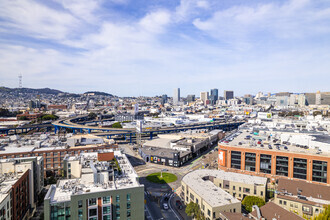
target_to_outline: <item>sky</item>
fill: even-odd
[[[34,88],[43,88],[47,87],[68,92],[82,93],[88,91],[101,91],[120,96],[152,96],[164,94],[172,96],[174,88],[180,87],[182,96],[208,91],[213,88],[218,88],[221,95],[223,90],[233,90],[238,95],[286,91],[293,92],[303,92],[330,91],[330,0],[266,0],[86,0],[0,0],[0,86],[17,88],[19,73],[23,76],[23,87]]]

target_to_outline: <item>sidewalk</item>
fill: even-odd
[[[186,212],[185,214],[185,209],[186,207],[177,194],[174,193],[174,195],[171,201],[171,205],[174,211],[180,216],[182,220],[192,220],[192,217],[187,216]],[[179,209],[178,208],[175,203],[176,203],[177,200],[180,200],[183,206],[183,208],[181,210]]]

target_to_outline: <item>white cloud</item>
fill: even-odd
[[[66,39],[80,23],[76,18],[71,15],[64,12],[58,11],[45,6],[33,1],[23,0],[13,0],[9,1],[0,1],[0,18],[4,20],[0,22],[0,24],[6,28],[8,33],[14,33],[12,32],[21,33],[24,37],[24,35],[47,39],[60,40]]]
[[[219,10],[213,14],[211,18],[203,20],[197,17],[192,23],[198,28],[216,38],[223,39],[227,38],[240,39],[253,36],[255,34],[271,34],[279,38],[303,38],[307,36],[330,32],[330,27],[328,24],[330,17],[329,7],[325,9],[311,6],[311,2],[307,0],[293,0],[285,4],[274,3],[268,3],[260,4],[256,7],[248,6],[234,6],[224,10]]]

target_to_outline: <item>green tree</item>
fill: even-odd
[[[27,120],[29,119],[25,116],[21,116],[17,119],[20,120]]]
[[[40,118],[43,120],[54,120],[58,119],[58,116],[50,114],[46,115],[45,115]]]
[[[185,211],[188,216],[192,216],[195,219],[200,220],[204,220],[205,218],[202,214],[198,204],[193,202],[190,202],[187,206],[185,210]]]
[[[265,206],[265,202],[262,198],[254,196],[246,196],[243,201],[242,204],[247,211],[252,212],[252,207],[253,205],[257,205],[259,207],[263,206],[264,204]]]
[[[95,119],[97,116],[97,114],[92,112],[90,113],[89,113],[88,117],[91,119]]]
[[[117,123],[112,124],[112,128],[122,128],[122,126],[120,122],[115,122]]]
[[[325,210],[317,216],[312,219],[315,220],[329,220],[330,218],[330,205],[324,206],[325,208]]]

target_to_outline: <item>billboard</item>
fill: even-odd
[[[141,133],[142,132],[142,128],[143,122],[142,120],[137,120],[136,123],[136,128],[138,133]]]
[[[218,160],[218,164],[221,166],[225,166],[226,164],[226,159],[225,161],[226,157],[226,152],[221,150],[219,150]]]
[[[258,112],[258,118],[263,119],[272,119],[272,113],[262,112]]]

